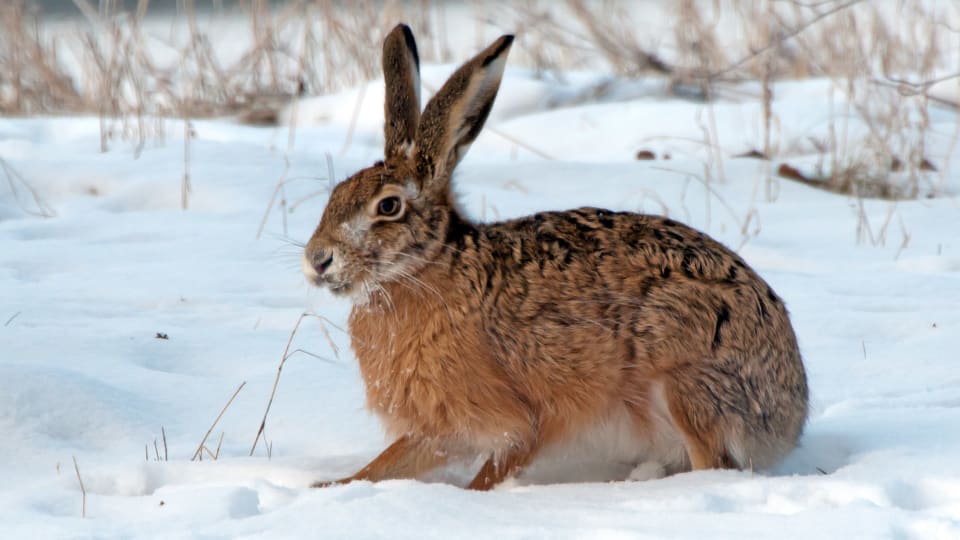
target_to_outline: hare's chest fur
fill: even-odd
[[[411,434],[425,437],[452,438],[471,446],[493,447],[506,446],[530,428],[530,415],[494,362],[488,357],[490,349],[485,343],[478,323],[460,313],[455,322],[449,306],[401,303],[407,300],[394,296],[392,309],[356,307],[350,317],[350,334],[366,389],[367,407],[381,417],[392,436]]]

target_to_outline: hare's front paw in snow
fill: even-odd
[[[630,481],[644,481],[664,478],[668,474],[665,468],[661,463],[651,461],[641,463],[631,471],[627,479]]]

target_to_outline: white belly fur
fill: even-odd
[[[517,480],[521,483],[553,483],[657,478],[687,468],[688,458],[682,439],[672,423],[661,392],[655,391],[652,395],[648,410],[652,428],[642,431],[636,423],[624,404],[618,404],[603,418],[598,419],[590,428],[577,434],[569,439],[552,444],[542,449],[534,461]]]

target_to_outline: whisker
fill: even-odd
[[[438,299],[442,308],[444,309],[451,323],[451,327],[454,331],[458,331],[457,325],[454,322],[455,318],[451,307],[444,296],[435,288],[405,271],[401,270],[398,273],[398,277],[408,281],[412,285],[420,288],[435,295]]]
[[[284,235],[273,233],[266,233],[265,236],[267,236],[274,240],[277,240],[284,243],[295,247],[302,248],[306,248],[306,243],[299,241]]]
[[[393,270],[400,275],[408,279],[412,282],[420,286],[426,290],[433,293],[435,295],[444,303],[446,302],[445,298],[442,295],[436,288],[428,284],[411,274],[405,270],[400,269],[398,270]]]

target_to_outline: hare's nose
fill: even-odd
[[[318,275],[323,275],[325,271],[329,268],[333,261],[333,254],[328,254],[320,253],[315,256],[313,260],[313,264],[314,268]]]

